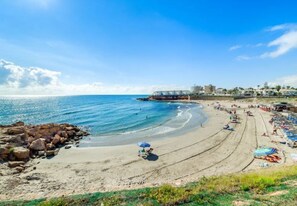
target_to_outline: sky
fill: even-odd
[[[156,90],[190,89],[194,85],[212,84],[218,87],[231,88],[238,86],[245,87],[255,87],[264,83],[297,86],[297,0],[253,0],[245,1],[223,0],[13,0],[0,0],[0,95],[63,95],[86,94],[148,94]]]

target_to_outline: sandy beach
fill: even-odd
[[[204,105],[204,111],[208,117],[208,121],[200,128],[179,136],[151,142],[154,154],[146,160],[137,156],[138,145],[129,145],[106,147],[100,147],[61,149],[58,155],[50,159],[34,159],[31,166],[19,174],[1,176],[0,199],[30,199],[46,197],[53,197],[65,195],[139,188],[155,186],[167,183],[177,185],[181,185],[192,181],[196,181],[203,176],[208,176],[247,171],[261,168],[261,164],[264,160],[253,159],[253,151],[260,146],[271,146],[279,149],[279,155],[282,159],[280,163],[269,163],[269,167],[293,163],[290,157],[290,153],[294,153],[294,150],[285,145],[271,142],[283,140],[280,136],[271,135],[272,125],[268,122],[272,114],[256,108],[249,109],[254,116],[247,116],[244,111],[250,103],[225,101],[219,102],[227,108],[231,108],[234,103],[238,105],[237,112],[241,122],[237,124],[229,124],[234,128],[234,132],[222,129],[230,120],[227,112],[214,109],[213,105],[214,101],[197,101]],[[269,136],[261,136],[265,131]]]

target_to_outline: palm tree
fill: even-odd
[[[275,88],[277,91],[278,93],[280,91],[281,87],[282,86],[279,85],[275,86]]]

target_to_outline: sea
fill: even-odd
[[[147,97],[143,95],[84,95],[82,96],[4,96],[0,97],[0,124],[4,125],[22,121],[28,124],[61,123],[68,123],[77,125],[89,131],[91,135],[84,138],[80,144],[81,147],[102,146],[110,146],[128,144],[135,144],[140,141],[151,141],[162,138],[168,138],[179,135],[199,127],[207,120],[207,116],[203,111],[201,105],[192,103],[163,102],[151,101],[138,101],[137,98]]]

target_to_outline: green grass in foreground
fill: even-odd
[[[114,192],[86,194],[49,199],[41,199],[29,201],[20,201],[0,202],[0,205],[18,205],[31,206],[35,205],[42,206],[86,205],[102,205],[106,206],[113,205],[141,205],[145,206],[162,205],[280,205],[293,206],[297,205],[297,166],[286,166],[288,167],[270,168],[248,173],[222,176],[207,178],[202,178],[199,182],[191,183],[183,187],[174,187],[170,185],[164,185],[160,187],[152,188],[147,188],[136,190],[130,190]]]

